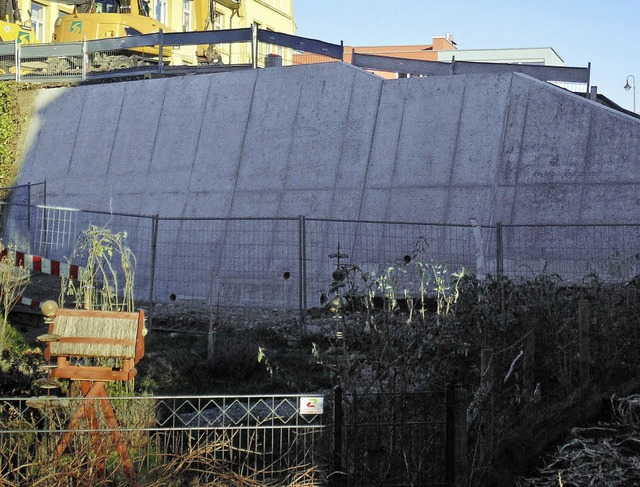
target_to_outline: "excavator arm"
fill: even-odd
[[[214,26],[216,15],[216,6],[219,5],[229,8],[233,11],[237,11],[239,15],[242,15],[241,10],[242,5],[240,0],[194,0],[195,31],[205,31],[214,30]],[[199,45],[196,51],[197,58],[199,63],[217,64],[222,62],[222,57],[215,45]]]
[[[17,23],[21,23],[22,22],[21,13],[17,0],[12,0],[11,3],[12,3],[13,17],[13,21]]]

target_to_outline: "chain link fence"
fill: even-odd
[[[425,224],[401,222],[357,221],[299,218],[171,218],[89,211],[46,206],[46,189],[40,184],[14,188],[12,202],[1,206],[4,244],[22,252],[83,266],[74,253],[83,231],[93,226],[127,234],[127,244],[136,257],[136,299],[151,303],[177,301],[223,306],[263,307],[300,310],[302,316],[309,308],[318,307],[332,283],[332,274],[338,265],[350,265],[364,275],[375,276],[392,267],[399,268],[395,290],[410,294],[418,292],[420,266],[406,266],[410,261],[444,266],[450,272],[464,271],[481,276],[492,274],[517,279],[548,275],[568,284],[603,282],[625,282],[640,274],[640,225],[568,225],[494,226]],[[354,280],[350,292],[361,293],[367,290]]]

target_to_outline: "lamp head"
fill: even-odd
[[[49,300],[41,304],[41,310],[44,316],[48,318],[55,316],[58,310],[58,306],[56,302],[52,300]]]
[[[626,83],[624,87],[625,90],[628,91],[632,89],[632,88],[635,89],[635,77],[632,75],[628,75],[626,78]],[[633,84],[632,86],[629,82],[630,77],[631,78],[633,79]]]

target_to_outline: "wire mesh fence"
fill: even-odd
[[[586,280],[598,279],[608,282],[625,282],[640,273],[640,225],[532,225],[530,226],[503,226],[502,256],[504,273],[509,277],[534,277],[540,275],[554,275],[564,280],[576,283]]]
[[[61,43],[54,46],[49,46],[37,44],[20,46],[16,59],[18,66],[16,79],[21,80],[37,80],[46,79],[54,77],[59,78],[74,78],[82,76],[84,55],[82,44],[72,43]]]
[[[433,265],[455,274],[463,269],[466,274],[504,276],[514,280],[550,276],[568,285],[598,282],[626,282],[640,274],[640,225],[576,225],[486,226],[370,221],[352,221],[299,218],[169,218],[79,210],[35,204],[46,201],[46,190],[43,184],[14,188],[11,203],[2,204],[4,244],[19,251],[82,266],[82,258],[76,251],[82,241],[84,231],[93,226],[126,235],[126,243],[136,257],[136,299],[149,302],[185,301],[218,306],[265,307],[306,310],[321,305],[333,282],[333,273],[339,267],[348,266],[362,277],[373,278],[395,268],[394,285],[398,295],[415,296],[422,289],[421,265]],[[356,295],[368,291],[363,280],[352,279],[344,290]]]

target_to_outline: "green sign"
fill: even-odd
[[[70,28],[70,32],[76,34],[81,34],[83,29],[83,22],[79,20],[75,20],[77,21],[72,21]]]
[[[30,43],[30,32],[26,31],[19,31],[17,39],[17,43],[19,44],[26,43],[24,44]]]

